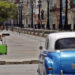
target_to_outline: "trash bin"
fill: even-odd
[[[0,45],[0,54],[7,54],[7,45]]]

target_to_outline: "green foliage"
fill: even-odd
[[[17,6],[14,4],[6,1],[2,1],[0,0],[0,22],[4,22],[6,20],[10,19],[17,18]]]
[[[75,0],[73,0],[74,5],[75,4]]]

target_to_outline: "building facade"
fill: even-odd
[[[53,29],[54,25],[55,27],[55,29],[59,29],[60,17],[60,0],[49,0],[49,24],[51,29]],[[32,16],[32,12],[30,11],[32,11],[31,4],[31,0],[15,0],[10,0],[12,1],[18,5],[19,7],[20,2],[23,2],[22,17],[22,22],[24,25],[24,27],[31,27],[31,23],[32,19],[31,20]],[[40,22],[41,28],[43,24],[43,28],[46,28],[47,24],[47,14],[48,6],[47,8],[48,5],[47,0],[40,0],[41,1],[40,14]],[[75,24],[75,0],[68,0],[68,24],[70,25],[71,23],[71,28],[72,30]],[[32,27],[38,27],[39,17],[39,2],[38,4],[39,0],[33,0],[32,0],[33,2],[33,24],[34,26]],[[62,0],[63,9],[62,14],[62,20],[64,26],[65,20],[65,7],[66,3],[64,2],[67,0]],[[18,24],[19,22],[19,14],[18,16]],[[43,9],[43,14],[42,12]],[[43,20],[42,18],[43,16]]]
[[[56,24],[55,25],[57,30],[58,28],[59,30],[60,17],[60,0],[56,1],[58,0],[52,0],[53,2],[52,1],[52,6],[50,10],[51,15],[49,16],[52,16],[52,25]],[[73,20],[72,9],[70,3],[70,1],[73,1],[71,0],[68,0],[68,11],[67,9],[68,13],[67,12],[68,16],[68,25],[71,25],[71,29],[73,29]],[[65,22],[65,14],[66,10],[65,12],[66,8],[66,0],[62,0],[62,10],[63,8],[62,13],[62,24],[64,28]],[[73,5],[73,4],[72,3],[72,5]],[[53,27],[53,26],[52,26],[52,27]]]
[[[72,29],[74,29],[75,31],[75,0],[70,0],[70,4],[71,12],[71,16],[72,20],[71,18],[72,23],[72,27],[71,25]]]
[[[52,5],[50,7],[50,12],[51,14],[50,15],[52,19],[51,27],[53,30],[53,25],[55,25],[55,29],[59,29],[58,28],[60,17],[60,0],[51,0]]]

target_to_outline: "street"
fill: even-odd
[[[0,0],[0,75],[49,75],[53,74],[57,75],[62,74],[75,74],[75,37],[74,33],[75,29],[75,0]],[[37,72],[38,70],[38,74]],[[11,36],[8,36],[9,35]]]
[[[40,45],[44,46],[45,42],[45,38],[34,36],[20,33],[20,34],[16,32],[8,31],[4,31],[1,33],[8,33],[11,35],[6,37],[6,42],[8,46],[7,55],[0,55],[0,61],[20,61],[33,60],[38,60],[38,56],[40,52],[39,47]]]
[[[27,64],[29,65],[0,65],[0,75],[38,75],[37,72],[37,65],[33,65],[35,64],[31,65]]]
[[[7,55],[0,55],[0,61],[12,62],[16,61],[14,62],[18,62],[30,60],[38,60],[38,57],[40,53],[39,47],[40,45],[44,46],[45,42],[45,38],[34,36],[20,33],[20,34],[16,32],[8,31],[1,31],[1,33],[0,34],[5,33],[9,33],[10,35],[11,36],[7,36],[5,39],[8,46]],[[16,65],[12,64],[14,65],[10,64],[12,65],[0,65],[0,75],[38,75],[37,72],[38,64],[14,64]]]

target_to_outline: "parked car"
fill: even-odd
[[[63,74],[67,75],[71,74],[69,75],[75,75],[75,32],[60,32],[58,33],[52,33],[47,36],[45,46],[45,50],[43,50],[41,54],[39,56],[39,60],[38,71],[39,75],[65,75]],[[40,47],[41,49],[43,48],[41,47]]]

